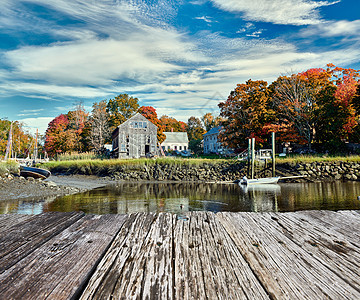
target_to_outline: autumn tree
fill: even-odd
[[[88,136],[90,128],[87,128],[88,122],[88,114],[85,110],[82,102],[78,102],[80,103],[75,104],[74,110],[68,112],[67,116],[69,122],[66,131],[68,131],[69,136],[71,135],[75,137],[74,145],[72,151],[83,152],[89,150],[87,146]]]
[[[110,99],[107,104],[107,112],[109,113],[110,119],[109,121],[110,127],[113,130],[118,126],[134,115],[135,115],[139,108],[139,99],[131,97],[127,94],[121,94],[112,99]]]
[[[274,88],[273,99],[273,104],[278,114],[280,125],[293,127],[297,134],[299,143],[303,143],[308,145],[309,149],[311,149],[311,144],[314,138],[316,118],[315,117],[315,113],[317,109],[316,97],[317,93],[312,89],[309,83],[303,78],[297,74],[294,74],[290,76],[280,76],[273,84]]]
[[[201,119],[203,123],[205,130],[208,131],[215,127],[219,126],[221,124],[222,118],[219,116],[215,117],[211,114],[213,113],[206,113]]]
[[[49,124],[45,134],[45,148],[49,155],[53,156],[57,154],[69,152],[74,151],[76,145],[77,139],[76,134],[74,130],[67,130],[69,125],[69,120],[67,115],[61,114],[52,120]]]
[[[274,111],[270,108],[269,91],[267,86],[267,82],[259,80],[254,82],[250,79],[244,84],[238,84],[234,91],[231,92],[227,100],[224,102],[219,103],[220,112],[220,116],[226,119],[222,122],[224,129],[219,135],[220,141],[227,147],[232,148],[247,147],[247,139],[252,137],[256,138],[257,142],[263,143],[265,140],[263,129],[264,125],[271,122],[274,115]]]
[[[107,106],[106,99],[99,102],[99,103],[95,102],[92,107],[92,113],[89,120],[90,126],[90,142],[93,148],[97,151],[101,151],[103,148],[106,141],[110,136],[109,120],[109,116],[106,110]]]
[[[4,155],[5,153],[9,135],[11,123],[12,123],[12,152],[18,157],[26,157],[31,149],[29,149],[34,147],[34,137],[29,133],[25,131],[24,126],[21,122],[17,121],[12,122],[8,120],[0,119],[0,155]]]
[[[187,131],[189,142],[193,140],[200,140],[200,142],[203,138],[203,134],[207,133],[206,132],[203,127],[200,119],[193,116],[189,118],[187,124]]]
[[[187,129],[187,125],[185,122],[179,121],[172,117],[168,117],[167,115],[164,115],[159,118],[160,123],[161,128],[162,126],[162,131],[165,132],[172,132],[170,131],[179,132],[185,132]]]
[[[164,141],[166,137],[164,133],[163,135],[163,126],[161,126],[161,123],[159,119],[158,118],[157,113],[155,108],[150,106],[141,106],[138,111],[141,114],[155,125],[158,127],[157,136],[158,141],[160,144]]]

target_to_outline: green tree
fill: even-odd
[[[201,140],[200,141],[203,139],[203,134],[206,132],[203,127],[200,119],[193,116],[189,118],[187,124],[187,129],[188,137],[189,141],[197,140]]]
[[[107,112],[109,113],[110,119],[109,121],[110,127],[113,130],[118,126],[137,113],[139,107],[139,99],[131,97],[127,94],[121,94],[112,99],[110,99],[107,104]]]

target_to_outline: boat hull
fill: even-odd
[[[271,184],[275,184],[279,181],[280,177],[270,177],[268,178],[249,179],[242,179],[240,180],[240,184],[244,185],[248,185]]]
[[[24,166],[20,168],[20,176],[22,176],[26,178],[29,177],[44,179],[48,178],[51,175],[50,171],[43,169],[39,168],[29,167]]]

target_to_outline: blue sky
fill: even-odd
[[[93,102],[112,98],[121,93],[126,93],[139,98],[141,105],[150,105],[156,108],[159,115],[166,114],[185,121],[192,115],[199,117],[208,112],[217,113],[217,104],[226,99],[229,93],[236,85],[249,79],[273,81],[281,74],[303,71],[313,67],[324,67],[331,62],[338,66],[360,69],[360,4],[358,0],[321,1],[309,0],[198,0],[183,1],[98,0],[1,0],[0,23],[0,118],[23,121],[32,130],[39,128],[40,132],[44,132],[49,121],[58,115],[69,111],[81,100],[89,112]]]

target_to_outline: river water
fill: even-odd
[[[222,211],[239,212],[282,212],[304,210],[331,210],[360,209],[360,201],[358,197],[360,193],[360,182],[324,182],[320,183],[284,183],[276,185],[269,185],[242,187],[236,184],[211,184],[189,183],[126,183],[116,184],[69,196],[33,201],[20,201],[0,202],[0,213],[11,213],[34,214],[51,211],[59,211],[63,212],[74,211],[82,211],[95,214],[120,214],[136,212],[168,212],[180,214],[189,211],[207,211],[218,212]]]

